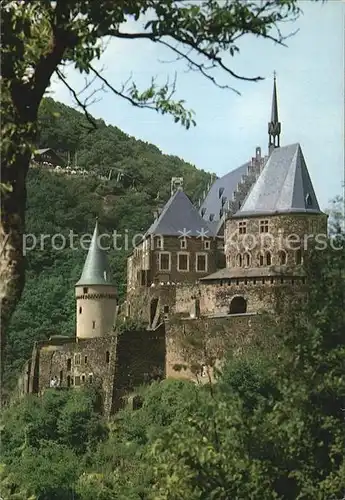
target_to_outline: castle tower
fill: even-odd
[[[270,155],[275,148],[280,147],[280,143],[281,123],[279,122],[278,113],[277,93],[276,84],[276,75],[274,72],[274,81],[272,101],[271,116],[271,120],[268,124],[269,144],[268,146],[269,152]]]
[[[76,336],[81,339],[99,337],[106,335],[112,332],[115,320],[117,301],[117,291],[111,279],[106,252],[102,249],[97,219],[96,224],[80,280],[75,284],[76,300]]]

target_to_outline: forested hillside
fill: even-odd
[[[37,148],[53,148],[67,160],[68,152],[72,163],[76,161],[79,167],[102,176],[108,176],[110,170],[115,169],[111,181],[100,179],[96,176],[67,176],[39,168],[33,168],[29,171],[27,214],[27,282],[21,301],[12,319],[9,332],[7,373],[13,373],[30,354],[33,341],[45,338],[53,334],[73,335],[74,331],[74,284],[79,278],[86,253],[78,244],[79,238],[75,237],[75,250],[68,244],[61,250],[53,249],[51,243],[53,234],[63,234],[68,240],[71,230],[77,235],[92,233],[96,216],[98,216],[102,231],[111,233],[115,230],[121,234],[128,232],[129,237],[148,228],[158,203],[166,201],[169,197],[171,176],[183,176],[185,190],[195,201],[201,194],[210,178],[208,174],[174,156],[163,155],[157,147],[132,138],[113,126],[108,126],[101,120],[96,120],[97,128],[93,130],[83,114],[48,97],[42,104],[40,111],[40,134]],[[110,252],[111,265],[121,297],[124,294],[127,249]],[[62,237],[56,237],[55,246],[62,246]]]

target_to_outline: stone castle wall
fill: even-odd
[[[266,348],[270,348],[270,338],[267,334],[269,329],[274,326],[274,320],[272,316],[256,314],[247,314],[222,317],[190,319],[176,316],[167,322],[166,329],[166,376],[169,377],[208,382],[208,373],[213,377],[213,367],[219,368],[227,353],[231,351],[238,355],[248,347],[257,343],[267,342]]]
[[[162,320],[165,314],[171,314],[175,312],[176,292],[176,285],[169,284],[162,285],[158,284],[150,287],[142,287],[134,293],[128,295],[124,310],[124,315],[131,318],[139,320],[148,325],[152,324],[152,314],[151,305],[153,301],[158,300],[158,305]]]
[[[155,331],[126,331],[119,334],[90,339],[65,339],[45,341],[36,344],[33,350],[32,359],[25,364],[22,375],[18,378],[18,386],[19,396],[29,393],[41,394],[51,386],[51,381],[56,378],[59,390],[70,388],[77,389],[88,384],[96,384],[102,388],[104,396],[104,413],[109,416],[123,405],[123,398],[135,387],[153,379],[163,378],[165,373],[165,345],[164,324]]]
[[[112,414],[123,406],[129,394],[137,387],[155,380],[160,380],[165,378],[165,359],[166,355],[165,334],[165,329],[164,324],[154,331],[140,330],[142,331],[130,331],[122,333],[118,338],[117,355],[117,367],[114,381],[112,387],[113,394],[112,398],[113,404],[111,411]]]
[[[212,284],[201,284],[178,286],[176,288],[176,302],[175,313],[182,315],[188,315],[193,310],[196,300],[199,301],[200,315],[225,315],[229,314],[229,310],[232,299],[239,296],[243,297],[246,301],[247,306],[246,313],[269,312],[273,312],[276,307],[277,295],[290,293],[292,289],[296,293],[303,293],[303,281],[295,278],[288,277],[284,278],[272,276],[271,277],[234,279],[222,280]]]
[[[302,262],[296,254],[300,249],[303,260],[303,253],[310,249],[315,236],[319,234],[327,234],[327,216],[323,214],[288,214],[284,215],[239,218],[230,218],[226,221],[225,244],[226,263],[228,268],[244,267],[249,268],[265,266],[285,266],[294,267]],[[261,231],[266,220],[267,232]],[[267,252],[271,252],[270,262],[267,262]],[[285,260],[282,260],[283,254],[285,251]],[[240,234],[245,226],[245,233]]]

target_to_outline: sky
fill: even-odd
[[[299,30],[295,35],[287,40],[287,47],[249,36],[240,40],[240,53],[230,60],[232,70],[244,76],[262,76],[265,80],[255,83],[236,80],[221,72],[216,73],[221,83],[234,87],[240,94],[228,89],[219,89],[197,72],[188,72],[181,62],[173,63],[174,56],[168,50],[149,41],[114,40],[109,43],[97,66],[112,85],[119,88],[131,75],[138,87],[144,90],[150,85],[152,75],[163,84],[167,76],[177,74],[177,91],[175,98],[185,99],[187,107],[195,111],[197,126],[186,130],[167,115],[162,116],[153,111],[138,109],[109,91],[97,94],[99,101],[90,106],[89,111],[92,115],[118,127],[129,135],[156,145],[163,153],[177,156],[206,171],[222,176],[251,159],[258,145],[266,155],[268,142],[267,127],[270,116],[274,70],[277,75],[279,118],[282,124],[281,145],[300,142],[321,209],[326,209],[331,199],[343,193],[344,171],[344,88],[345,54],[344,50],[345,4],[344,0],[329,0],[325,4],[304,0],[299,3],[304,13],[295,23],[284,26],[284,33]],[[51,88],[51,96],[67,105],[74,105],[73,98],[64,84],[54,79]],[[68,68],[65,73],[71,86],[79,91],[84,87],[84,79],[72,68]],[[134,21],[126,29],[134,29]]]

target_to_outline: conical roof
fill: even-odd
[[[203,233],[206,237],[210,237],[214,236],[214,231],[201,216],[188,197],[182,190],[177,190],[171,197],[164,207],[158,218],[154,222],[148,230],[147,235],[177,236],[182,237],[184,234],[186,237],[193,236],[199,237]]]
[[[106,252],[101,248],[100,243],[98,221],[96,220],[95,228],[90,245],[80,280],[76,284],[76,286],[83,286],[102,285],[115,286],[112,281]]]
[[[256,182],[249,193],[240,210],[236,212],[235,217],[244,217],[254,215],[259,215],[285,213],[321,213],[305,161],[300,145],[297,143],[283,147],[274,149],[270,157]]]

